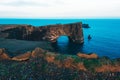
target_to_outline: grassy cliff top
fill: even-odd
[[[15,80],[13,79],[22,80],[84,80],[86,79],[91,80],[95,79],[100,80],[106,79],[113,80],[119,80],[120,78],[120,59],[114,59],[112,60],[106,57],[100,57],[102,58],[97,57],[91,57],[91,58],[87,56],[91,56],[93,54],[81,56],[79,55],[83,53],[78,53],[78,55],[59,54],[57,53],[47,51],[40,48],[36,48],[35,50],[27,52],[27,53],[19,55],[19,56],[12,57],[11,56],[9,60],[2,58],[4,59],[0,61],[0,79],[2,79],[7,80],[5,79],[10,79]],[[0,55],[1,53],[0,57],[4,57],[3,52],[5,55],[5,51],[0,50]],[[95,54],[93,55],[95,56]],[[88,57],[85,57],[86,56]]]

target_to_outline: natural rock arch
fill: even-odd
[[[46,26],[34,27],[30,25],[8,25],[4,28],[6,29],[2,29],[0,32],[1,33],[3,34],[1,35],[0,34],[0,38],[2,35],[2,37],[13,39],[29,40],[34,41],[39,41],[43,40],[45,41],[56,42],[57,38],[62,35],[65,35],[69,37],[73,42],[78,43],[83,43],[84,40],[83,37],[82,23],[80,22],[78,23],[64,24],[63,26],[62,24],[50,25]],[[11,28],[9,27],[11,26]]]
[[[58,38],[57,37],[55,41],[58,42],[56,41],[63,42],[65,41],[66,43],[67,39],[69,43],[71,40],[69,36],[65,35],[60,35]],[[62,41],[59,40],[63,39],[62,40]]]

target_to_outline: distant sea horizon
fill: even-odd
[[[68,46],[64,48],[64,47],[62,48],[63,50],[55,49],[62,53],[62,51],[66,53],[70,54],[74,53],[72,54],[79,52],[87,53],[91,53],[93,52],[99,55],[100,56],[107,56],[111,58],[120,58],[120,19],[116,18],[118,19],[111,19],[107,18],[103,19],[99,18],[101,19],[96,18],[98,19],[25,19],[19,18],[21,19],[15,18],[17,19],[9,18],[0,18],[0,24],[25,24],[32,25],[38,27],[36,26],[41,26],[55,24],[65,24],[69,23],[82,22],[84,24],[90,24],[88,25],[92,28],[87,29],[83,28],[84,36],[84,43],[82,47],[78,45],[73,44],[68,47]],[[87,38],[89,34],[90,34],[92,38],[89,42]]]
[[[73,18],[47,18],[49,19],[45,18],[0,18],[0,24],[24,24],[36,26],[42,26],[56,24],[60,24],[58,23],[63,24],[67,24],[71,23],[80,22],[85,23],[81,21],[85,20],[120,20],[120,18],[80,18],[82,19],[77,18],[77,19],[75,18],[71,19]],[[30,21],[33,20],[33,22]],[[64,21],[61,21],[62,20]]]

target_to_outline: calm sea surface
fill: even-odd
[[[84,44],[82,45],[75,44],[71,43],[67,44],[67,43],[62,44],[60,43],[56,44],[55,49],[57,51],[63,53],[71,54],[75,54],[80,51],[85,53],[89,53],[94,52],[98,54],[100,56],[109,56],[110,58],[114,58],[119,57],[120,59],[120,19],[57,19],[59,20],[55,19],[0,19],[0,24],[30,24],[36,26],[46,25],[53,24],[60,24],[60,23],[62,24],[76,22],[80,22],[89,24],[91,28],[87,29],[83,29],[84,33]],[[91,35],[92,39],[88,41],[87,37],[88,37],[89,33]],[[66,39],[64,38],[60,39],[63,41]]]

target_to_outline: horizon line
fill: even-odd
[[[85,18],[83,17],[84,18],[80,17],[82,18],[78,17],[37,17],[39,18],[33,17],[25,17],[27,18],[23,17],[0,17],[0,19],[120,19],[120,17],[92,17],[94,18],[87,17]]]

